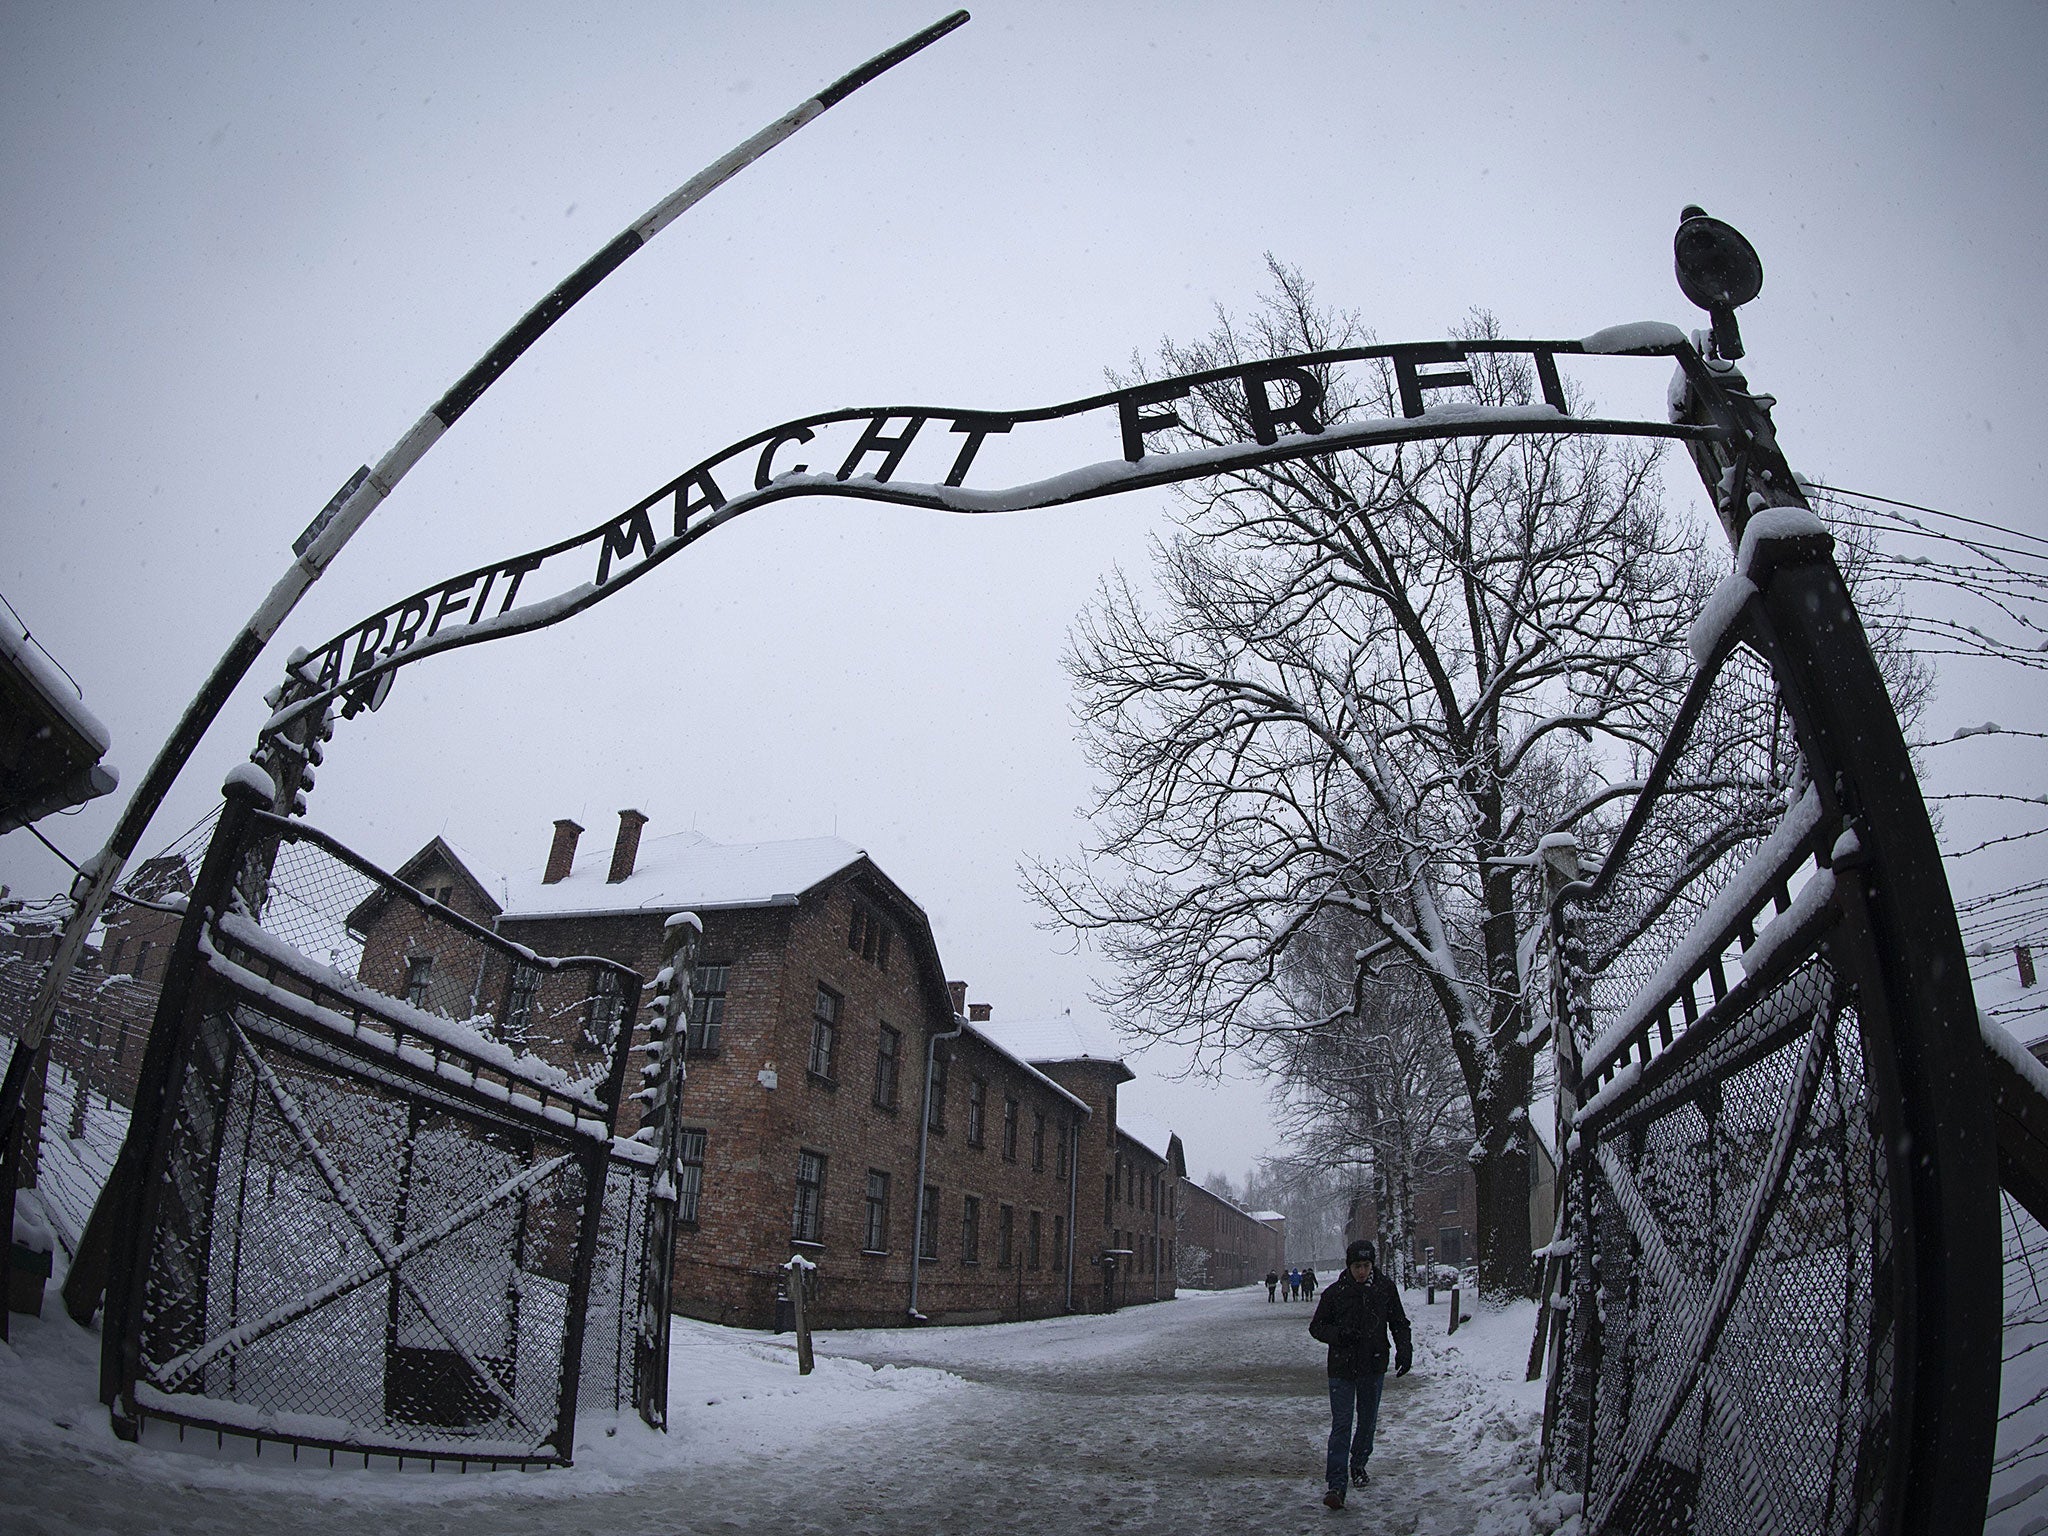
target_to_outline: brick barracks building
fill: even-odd
[[[1266,1274],[1284,1271],[1285,1218],[1274,1212],[1250,1213],[1196,1183],[1186,1184],[1179,1226],[1181,1283],[1195,1289],[1225,1289],[1262,1281]]]
[[[1117,1087],[1134,1075],[1112,1055],[1088,1052],[1068,1024],[994,1026],[988,1004],[967,1004],[965,983],[947,981],[925,913],[860,850],[836,838],[725,846],[690,831],[642,840],[647,817],[623,810],[609,857],[577,859],[582,827],[560,820],[540,877],[503,879],[437,837],[396,873],[454,910],[545,955],[607,955],[653,977],[666,918],[693,910],[703,922],[682,1098],[686,1176],[681,1195],[672,1305],[681,1314],[753,1328],[772,1325],[781,1263],[800,1252],[819,1266],[812,1318],[817,1327],[898,1325],[909,1319],[995,1321],[1172,1297],[1185,1166],[1178,1137],[1118,1121]],[[362,981],[460,1019],[487,1012],[516,1034],[533,1008],[532,981],[488,970],[413,919],[405,904],[371,901],[352,915]]]

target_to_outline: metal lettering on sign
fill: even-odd
[[[767,429],[709,456],[623,511],[574,538],[456,575],[377,612],[294,662],[289,701],[269,724],[272,731],[326,700],[343,696],[345,713],[376,706],[394,669],[428,654],[549,625],[584,609],[745,510],[790,496],[839,495],[974,515],[1043,508],[1311,455],[1431,438],[1586,433],[1700,439],[1727,435],[1721,426],[1573,417],[1556,368],[1558,355],[1669,356],[1710,391],[1699,356],[1674,326],[1642,323],[1571,341],[1445,341],[1348,348],[1261,361],[1133,386],[1053,406],[1007,412],[931,407],[868,408],[819,414]],[[1471,360],[1486,353],[1531,357],[1543,399],[1526,405],[1495,406],[1427,398],[1428,392],[1472,385]],[[1247,432],[1243,440],[1191,451],[1157,452],[1150,439],[1182,422],[1173,403],[1199,392],[1220,395]],[[1402,404],[1402,416],[1337,419],[1327,404],[1347,368],[1378,369]],[[1019,429],[1097,418],[1108,457],[1049,476],[1041,471],[1053,438]],[[996,485],[989,443],[1000,440],[1004,466],[1037,477]]]

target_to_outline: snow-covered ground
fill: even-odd
[[[1536,1517],[1528,1473],[1540,1419],[1541,1385],[1521,1382],[1534,1308],[1483,1311],[1448,1339],[1446,1306],[1409,1297],[1417,1343],[1415,1372],[1388,1383],[1372,1483],[1338,1516],[1320,1506],[1322,1445],[1327,1422],[1320,1347],[1306,1337],[1307,1305],[1268,1303],[1262,1286],[1096,1315],[1010,1325],[819,1334],[816,1372],[798,1376],[790,1338],[677,1321],[672,1352],[671,1433],[655,1436],[631,1416],[579,1423],[575,1466],[546,1472],[469,1474],[331,1470],[119,1442],[96,1399],[97,1337],[68,1323],[53,1300],[44,1319],[15,1318],[14,1342],[0,1353],[0,1530],[64,1533],[179,1531],[476,1532],[948,1532],[1027,1520],[1060,1531],[1288,1533],[1350,1524],[1377,1532],[1519,1535],[1550,1530],[1557,1517]]]

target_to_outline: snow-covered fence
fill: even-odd
[[[1557,1229],[1547,1249],[1545,1477],[1584,1494],[1587,1532],[1878,1532],[1965,1529],[1984,1506],[1997,1405],[1998,1211],[1991,1105],[1954,911],[1905,747],[1823,527],[1803,510],[1768,507],[1750,516],[1735,565],[1692,637],[1698,669],[1671,733],[1591,878],[1578,879],[1579,849],[1566,837],[1544,848],[1552,899],[1548,941],[1528,991],[1555,1040],[1564,1177]]]
[[[35,1189],[59,1244],[72,1253],[127,1129],[137,1073],[159,990],[153,981],[75,973],[65,987],[51,1029],[50,1067],[39,1093],[25,1105],[31,1151],[23,1160],[26,1186]],[[42,961],[0,954],[0,1039],[14,1041],[26,1023],[42,970]]]
[[[102,934],[96,963],[76,969],[65,979],[49,1029],[47,1072],[33,1076],[24,1105],[25,1134],[19,1175],[67,1256],[73,1253],[126,1134],[144,1047],[158,1001],[165,953],[178,924],[177,906],[212,832],[211,815],[138,868],[117,890]],[[56,944],[55,917],[0,919],[0,1042],[16,1042],[27,1028],[37,990]]]
[[[305,1451],[482,1466],[568,1460],[578,1401],[614,1407],[632,1392],[602,1337],[586,1371],[586,1337],[631,1313],[644,1263],[645,1160],[615,1142],[640,978],[610,960],[546,958],[496,937],[307,826],[256,809],[261,787],[234,784],[174,951],[137,1096],[127,1157],[139,1172],[109,1275],[103,1383],[123,1432],[236,1434]],[[424,984],[434,969],[466,979],[451,1003]]]

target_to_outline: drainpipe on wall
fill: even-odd
[[[925,1321],[917,1306],[922,1258],[925,1205],[923,1194],[926,1183],[928,1145],[930,1130],[930,1106],[937,1048],[942,1041],[957,1039],[965,1027],[965,1016],[954,1012],[955,1025],[950,1031],[932,1035],[928,1039],[923,1098],[920,1107],[920,1128],[914,1229],[909,1292],[908,1315],[914,1321]]]
[[[1080,1121],[1070,1121],[1068,1132],[1069,1198],[1066,1227],[1067,1250],[1065,1256],[1065,1307],[1068,1312],[1073,1312],[1074,1255],[1076,1243],[1077,1199],[1079,1156]]]

